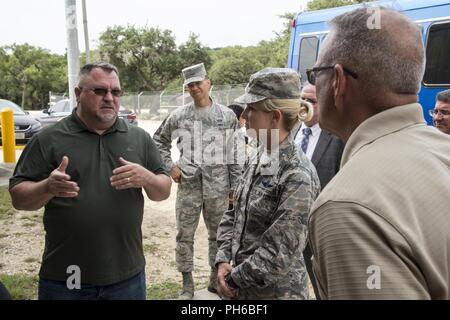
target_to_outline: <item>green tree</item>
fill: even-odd
[[[279,16],[279,18],[284,20],[284,26],[282,31],[277,33],[275,38],[270,41],[262,41],[259,45],[260,48],[269,55],[269,61],[264,65],[274,67],[286,67],[288,58],[288,53],[290,41],[292,20],[293,20],[296,14],[294,13],[287,13]]]
[[[121,80],[123,88],[127,91],[135,92],[140,91],[152,91],[161,90],[166,86],[168,82],[175,78],[180,73],[180,59],[178,55],[174,37],[171,31],[167,30],[161,30],[157,28],[139,28],[132,26],[117,26],[110,27],[100,36],[99,53],[103,60],[108,61],[117,66],[121,75]]]
[[[212,64],[212,60],[210,54],[210,49],[202,45],[198,38],[198,35],[191,33],[188,40],[184,43],[179,46],[178,50],[178,54],[180,61],[180,69],[178,72],[178,76],[172,80],[166,85],[165,90],[172,91],[179,91],[182,86],[183,82],[181,71],[181,69],[189,66],[203,62],[205,66],[206,70],[209,70]]]
[[[230,55],[219,59],[213,65],[209,74],[214,84],[234,84],[247,83],[250,75],[263,68],[263,64],[249,54],[251,51],[240,48],[236,49],[226,48]]]
[[[207,71],[211,67],[212,61],[210,55],[209,57],[208,49],[202,45],[198,38],[198,35],[191,33],[187,42],[179,46],[179,55],[181,60],[182,68],[186,67],[203,62]]]
[[[318,10],[327,8],[331,8],[360,3],[373,1],[375,0],[314,0],[310,2],[309,2],[307,7],[309,11]]]
[[[26,44],[18,45],[14,44],[0,48],[0,77],[2,80],[0,83],[0,97],[13,101],[27,109],[39,109],[47,106],[49,97],[49,91],[59,92],[63,92],[67,90],[67,62],[64,56],[49,53],[46,49],[38,48]]]
[[[230,84],[247,83],[251,74],[265,67],[286,67],[287,63],[291,29],[291,23],[296,13],[287,13],[278,17],[285,20],[283,29],[279,32],[275,32],[275,37],[270,40],[262,41],[256,46],[243,47],[241,46],[231,46],[219,49],[211,50],[210,53],[213,63],[210,72],[210,76],[215,84]]]

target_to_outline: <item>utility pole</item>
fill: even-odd
[[[67,41],[67,54],[68,64],[69,96],[71,105],[74,107],[76,106],[76,99],[74,89],[77,84],[78,78],[78,73],[80,68],[79,57],[78,37],[77,24],[77,17],[76,0],[65,0],[66,31]]]
[[[84,35],[85,42],[86,58],[86,62],[87,64],[90,63],[90,50],[89,43],[88,24],[87,17],[86,0],[82,0],[83,17]]]

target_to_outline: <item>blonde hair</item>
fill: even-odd
[[[283,114],[283,125],[286,130],[289,131],[299,122],[307,122],[312,119],[314,110],[312,105],[308,102],[304,100],[299,98],[300,99],[267,99],[260,102],[258,104],[262,110],[266,112],[270,112],[276,109],[280,110]]]

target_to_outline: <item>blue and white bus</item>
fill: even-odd
[[[312,68],[316,61],[321,45],[329,31],[328,22],[336,16],[348,11],[365,6],[380,6],[392,8],[403,13],[422,27],[422,37],[426,50],[426,69],[419,96],[419,100],[424,109],[424,115],[428,123],[432,123],[427,110],[434,108],[436,94],[440,91],[450,88],[450,0],[399,0],[397,1],[376,1],[367,3],[328,9],[299,13],[293,21],[288,60],[288,66],[301,74],[303,81],[306,81],[306,69]]]

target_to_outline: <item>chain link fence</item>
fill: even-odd
[[[162,120],[171,112],[179,107],[192,102],[192,99],[187,91],[183,92],[181,88],[180,90],[170,90],[146,92],[125,92],[121,99],[121,105],[128,109],[133,110],[140,118],[147,119],[155,119]],[[227,106],[234,103],[234,99],[241,95],[245,92],[245,84],[239,84],[235,85],[222,85],[212,86],[211,91],[211,96],[215,102]],[[68,99],[68,94],[50,93],[50,107],[62,99]]]
[[[163,119],[171,112],[179,107],[192,102],[192,99],[187,91],[183,91],[181,90],[168,90],[151,92],[129,93],[127,91],[121,99],[121,104],[125,107],[132,110],[142,118],[149,119]],[[245,84],[240,84],[236,85],[228,85],[212,86],[211,92],[211,96],[215,102],[227,106],[233,103],[234,99],[243,94],[245,90]]]

